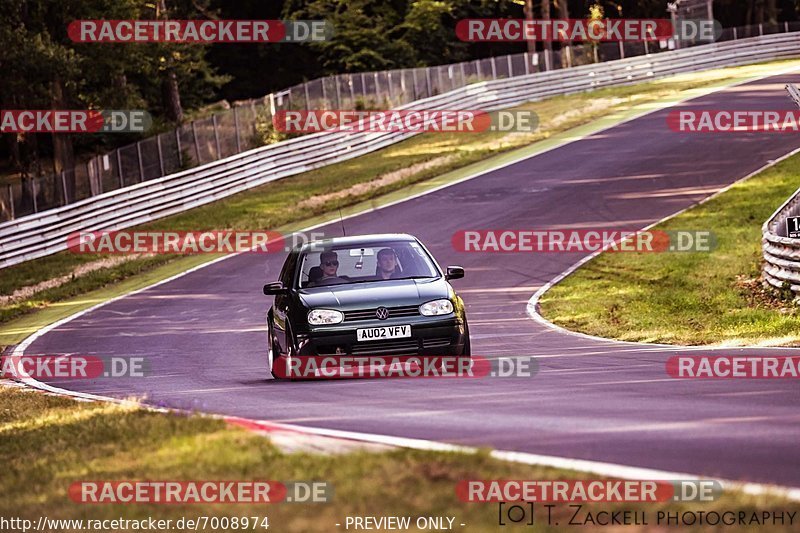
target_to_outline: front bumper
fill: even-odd
[[[384,321],[361,321],[354,323],[344,323],[333,326],[316,327],[307,332],[297,333],[298,355],[302,356],[357,355],[361,356],[380,355],[412,356],[417,355],[461,355],[466,341],[466,333],[463,320],[451,314],[444,317],[422,317],[389,319]],[[410,324],[412,337],[371,341],[357,341],[356,334],[357,329]]]

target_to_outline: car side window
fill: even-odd
[[[280,275],[280,280],[284,285],[286,287],[292,287],[293,279],[294,272],[297,261],[297,254],[291,252],[285,263]]]

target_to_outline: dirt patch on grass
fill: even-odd
[[[777,311],[783,315],[797,315],[800,309],[794,301],[794,298],[791,292],[784,293],[768,285],[759,277],[752,277],[744,275],[739,275],[736,280],[735,285],[740,294],[747,300],[748,304],[751,308],[764,309],[771,309]]]
[[[376,189],[395,183],[425,170],[448,164],[456,159],[457,155],[449,155],[434,158],[425,162],[414,164],[404,168],[384,174],[373,180],[364,183],[360,183],[343,190],[325,194],[317,195],[302,201],[298,204],[300,208],[316,208],[321,206],[330,201],[345,198],[349,196],[357,196],[370,191]]]
[[[0,306],[5,306],[15,302],[31,298],[36,294],[42,291],[60,286],[70,281],[94,271],[115,266],[145,256],[144,254],[131,254],[133,255],[118,256],[105,258],[80,265],[74,268],[69,274],[45,280],[34,285],[25,286],[16,290],[10,295],[0,296]]]

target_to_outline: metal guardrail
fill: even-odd
[[[783,289],[787,288],[797,295],[800,295],[800,239],[788,237],[786,218],[794,216],[800,216],[800,188],[762,225],[762,246],[764,261],[762,271],[764,280],[770,285],[778,289]]]
[[[0,269],[66,249],[68,234],[78,231],[118,230],[142,224],[191,209],[266,183],[372,152],[415,135],[408,132],[376,133],[356,133],[329,132],[312,134],[259,148],[188,170],[82,200],[68,205],[0,224]],[[398,107],[398,109],[452,109],[495,110],[554,95],[567,94],[646,81],[679,73],[725,66],[732,66],[774,59],[800,56],[799,33],[784,33],[708,45],[603,63],[472,84],[455,90]]]

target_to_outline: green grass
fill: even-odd
[[[773,296],[760,293],[758,279],[761,259],[761,225],[800,185],[800,155],[796,155],[731,188],[726,192],[654,228],[658,230],[708,230],[715,233],[718,245],[711,253],[604,253],[582,267],[546,293],[541,302],[541,312],[545,318],[568,329],[605,337],[626,340],[695,345],[706,344],[744,345],[800,345],[800,315],[798,308],[789,302],[782,303]]]
[[[37,521],[39,516],[61,519],[161,519],[206,516],[268,516],[272,531],[335,531],[348,515],[455,516],[456,530],[483,531],[497,528],[497,504],[461,503],[454,491],[457,481],[472,479],[586,479],[594,476],[549,468],[528,466],[494,460],[484,451],[474,454],[428,452],[404,450],[326,455],[282,452],[267,439],[209,418],[161,414],[103,403],[81,403],[36,392],[0,387],[0,458],[3,462],[3,474],[0,478],[0,517],[18,517]],[[277,503],[265,505],[230,504],[200,505],[83,505],[72,502],[66,493],[71,483],[84,480],[195,480],[323,480],[333,485],[333,502],[312,504]],[[592,504],[585,507],[594,511],[622,509],[644,510],[652,522],[657,511],[788,510],[794,506],[774,496],[751,497],[731,491],[715,502],[704,504]],[[573,509],[559,503],[553,511],[554,520],[566,525]],[[544,509],[536,509],[537,521],[546,521]],[[792,530],[789,525],[769,531]],[[626,530],[640,529],[629,525]]]
[[[303,228],[308,221],[340,208],[365,208],[390,198],[397,199],[414,190],[447,182],[502,162],[590,132],[602,125],[608,125],[668,101],[688,97],[728,83],[770,73],[796,62],[769,63],[683,75],[658,81],[552,98],[519,107],[535,111],[542,121],[537,132],[510,135],[501,132],[434,134],[423,134],[374,153],[275,182],[187,212],[136,228],[144,230],[266,229],[284,232],[290,227]],[[14,342],[7,332],[21,330],[14,320],[65,302],[57,310],[60,317],[67,308],[76,309],[69,302],[84,302],[96,292],[127,279],[145,277],[154,281],[153,272],[165,270],[165,264],[198,264],[210,257],[177,258],[172,255],[153,258],[140,258],[73,279],[59,287],[45,290],[0,307],[0,324],[8,325],[0,330],[0,346]],[[96,255],[80,255],[64,252],[3,269],[0,279],[0,295],[8,295],[20,288],[69,274],[78,266],[102,258]],[[298,208],[298,203],[307,198],[343,190],[415,164],[441,161],[389,185],[330,201],[315,207]],[[450,157],[443,163],[441,157]]]

